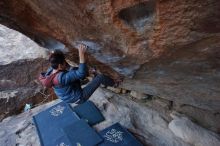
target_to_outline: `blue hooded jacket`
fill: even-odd
[[[57,78],[58,82],[58,84],[53,86],[54,91],[57,96],[62,100],[68,103],[72,103],[77,101],[78,100],[82,97],[82,90],[80,80],[85,78],[87,74],[87,68],[85,63],[80,63],[78,68],[70,68],[69,70],[61,71],[57,74],[55,78]],[[47,72],[46,71],[45,76],[50,76],[53,70],[52,68],[49,68]]]

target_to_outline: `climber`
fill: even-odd
[[[79,67],[77,68],[73,68],[65,61],[65,57],[63,53],[60,51],[56,50],[50,55],[49,60],[51,66],[47,71],[46,73],[41,73],[40,77],[39,78],[42,84],[47,87],[53,87],[55,94],[62,100],[68,103],[73,103],[80,104],[85,102],[101,84],[105,85],[106,86],[118,86],[119,84],[122,80],[121,79],[115,80],[107,76],[102,74],[98,74],[97,72],[93,72],[95,75],[92,81],[87,84],[86,87],[82,88],[81,89],[81,85],[80,80],[84,79],[87,75],[87,68],[85,60],[85,53],[87,48],[84,44],[80,44],[78,48],[79,58]]]

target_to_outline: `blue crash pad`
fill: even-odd
[[[64,127],[73,123],[79,120],[79,117],[74,113],[69,105],[63,102],[62,102],[60,103],[59,103],[34,116],[33,117],[34,122],[37,129],[40,140],[42,146],[54,146],[62,144],[70,145],[67,137],[65,137],[65,135],[62,130],[62,127]]]
[[[88,122],[88,124],[92,126],[105,120],[105,119],[100,111],[95,105],[94,103],[90,101],[86,101],[85,103],[78,105],[75,107],[74,107],[73,111],[76,112],[77,115],[82,119],[83,119]]]
[[[134,136],[130,133],[123,127],[118,123],[115,124],[99,132],[104,139],[104,142],[98,145],[101,146],[143,146],[140,142],[136,140]]]
[[[103,140],[99,134],[92,128],[89,126],[85,120],[80,120],[64,128],[63,129],[64,133],[66,134],[68,138],[71,142],[71,146],[97,146],[97,144],[98,144],[103,141]]]

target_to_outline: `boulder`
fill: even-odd
[[[184,141],[192,145],[201,146],[219,146],[220,144],[220,136],[216,134],[197,125],[185,117],[179,117],[173,114],[172,117],[174,118],[169,124],[169,128],[176,136],[180,138]]]
[[[42,101],[46,98],[51,99],[51,97],[47,97],[45,96],[51,94],[47,91],[44,92],[44,88],[40,85],[37,79],[40,73],[46,69],[48,65],[48,62],[46,58],[47,54],[46,50],[38,45],[30,39],[22,34],[18,32],[1,25],[0,26],[0,59],[1,57],[0,66],[0,75],[1,73],[0,80],[0,122],[4,118],[10,115],[20,113],[23,109],[26,103],[36,104]]]
[[[148,95],[147,94],[139,93],[135,91],[131,91],[130,94],[131,96],[135,98],[140,100],[143,99],[147,99],[148,97]]]
[[[51,49],[60,49],[67,52],[70,60],[77,63],[78,59],[77,49],[74,48],[81,42],[89,46],[88,55],[88,64],[95,66],[104,73],[117,77],[123,75],[125,78],[123,88],[161,97],[170,100],[179,102],[183,104],[187,104],[204,109],[218,112],[220,109],[219,87],[220,77],[220,59],[219,61],[220,49],[219,37],[220,31],[220,0],[191,1],[187,0],[162,0],[158,1],[154,0],[131,0],[127,1],[123,0],[87,1],[67,0],[63,1],[43,0],[21,0],[17,1],[9,0],[2,0],[0,3],[0,23],[23,33],[42,46]]]

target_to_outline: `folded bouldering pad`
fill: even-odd
[[[91,128],[85,120],[80,120],[68,126],[63,128],[64,133],[66,134],[71,143],[71,146],[95,146],[103,141],[103,140],[99,134],[92,128]]]
[[[34,116],[33,117],[34,122],[37,129],[40,141],[42,146],[53,146],[65,144],[67,145],[71,143],[70,142],[63,131],[62,128],[72,124],[77,121],[79,121],[79,117],[74,113],[69,105],[63,102],[61,102],[45,110]]]
[[[85,103],[78,105],[75,107],[74,107],[73,111],[82,119],[83,119],[88,122],[88,124],[92,126],[105,120],[105,119],[100,111],[95,105],[92,101],[86,101]]]
[[[118,123],[115,124],[99,132],[102,137],[104,138],[104,142],[98,145],[101,146],[144,146],[138,141],[137,141],[135,137],[128,131]]]

